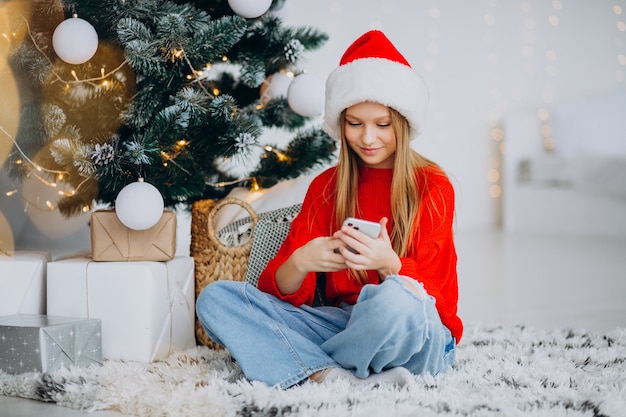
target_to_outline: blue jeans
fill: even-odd
[[[228,349],[248,379],[263,382],[270,386],[278,386],[284,389],[298,383],[317,371],[332,367],[341,367],[351,370],[359,379],[400,365],[415,374],[429,373],[434,375],[450,367],[455,361],[455,342],[449,330],[442,324],[435,306],[435,300],[420,287],[423,297],[411,292],[399,276],[390,276],[381,284],[364,286],[355,305],[312,307],[305,305],[297,307],[259,290],[250,284],[230,281],[218,281],[206,286],[198,298],[196,308],[199,319],[211,339]]]

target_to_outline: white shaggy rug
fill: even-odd
[[[0,372],[0,395],[16,396],[57,403],[62,406],[86,410],[116,410],[132,416],[199,416],[276,417],[305,416],[317,417],[334,416],[505,416],[572,417],[577,416],[626,417],[626,328],[600,334],[574,330],[543,331],[522,326],[501,326],[469,325],[458,349],[456,368],[435,377],[416,377],[417,385],[411,388],[397,389],[387,386],[353,387],[344,382],[320,385],[308,382],[284,391],[270,388],[262,384],[248,382],[227,353],[199,347],[174,354],[164,361],[146,364],[118,361],[105,361],[104,366],[55,371],[49,374],[34,373],[11,375]]]

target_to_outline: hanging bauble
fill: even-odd
[[[163,215],[164,205],[163,197],[156,187],[144,181],[142,177],[136,182],[126,185],[118,194],[115,203],[115,210],[119,219],[126,227],[136,230],[143,230],[148,229],[155,225]]]
[[[272,0],[228,0],[228,4],[235,13],[245,18],[256,18],[262,15],[268,11],[272,3]]]
[[[267,78],[260,88],[261,98],[264,101],[280,97],[286,97],[290,83],[292,82],[293,78],[283,73],[278,72],[271,75],[267,77]]]
[[[301,74],[294,79],[289,86],[287,96],[289,105],[294,112],[306,117],[312,117],[321,114],[324,107],[325,99],[325,87],[323,81],[317,77],[309,74]]]
[[[65,62],[76,65],[84,63],[93,57],[98,47],[98,36],[94,27],[88,22],[74,15],[74,17],[65,20],[58,25],[53,34],[52,39],[52,43],[55,53]]]

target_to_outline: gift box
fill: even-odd
[[[46,314],[46,288],[45,284],[46,266],[49,260],[49,254],[42,252],[0,252],[0,316],[20,314]]]
[[[194,329],[195,308],[194,301],[194,262],[192,257],[178,257],[166,262],[97,262],[85,257],[73,257],[48,263],[47,292],[48,314],[102,319],[102,346],[104,359],[120,359],[147,362],[163,359],[173,352],[195,346]]]
[[[176,216],[174,212],[166,210],[158,222],[150,228],[143,230],[137,230],[131,229],[122,224],[114,210],[97,210],[92,213],[90,230],[91,236],[92,259],[96,261],[164,261],[171,260],[176,254]]]
[[[101,320],[40,315],[20,314],[0,317],[0,370],[12,374],[27,372],[50,372],[63,367],[77,366],[84,367],[102,363],[101,336]]]

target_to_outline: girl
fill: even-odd
[[[248,284],[229,281],[214,282],[203,290],[197,302],[198,317],[211,338],[228,349],[249,379],[284,388],[308,379],[321,383],[343,378],[355,383],[390,383],[401,386],[415,382],[413,374],[442,372],[454,363],[456,343],[461,339],[463,326],[457,314],[457,258],[453,240],[454,192],[450,181],[438,166],[411,149],[410,143],[422,126],[429,95],[421,78],[381,31],[371,31],[364,34],[349,47],[327,80],[324,130],[341,144],[338,164],[322,173],[311,182],[299,214],[294,220],[287,238],[259,278],[258,289]],[[379,222],[382,228],[378,237],[372,238],[341,223],[348,216]],[[313,306],[320,283],[326,300],[325,306]]]

